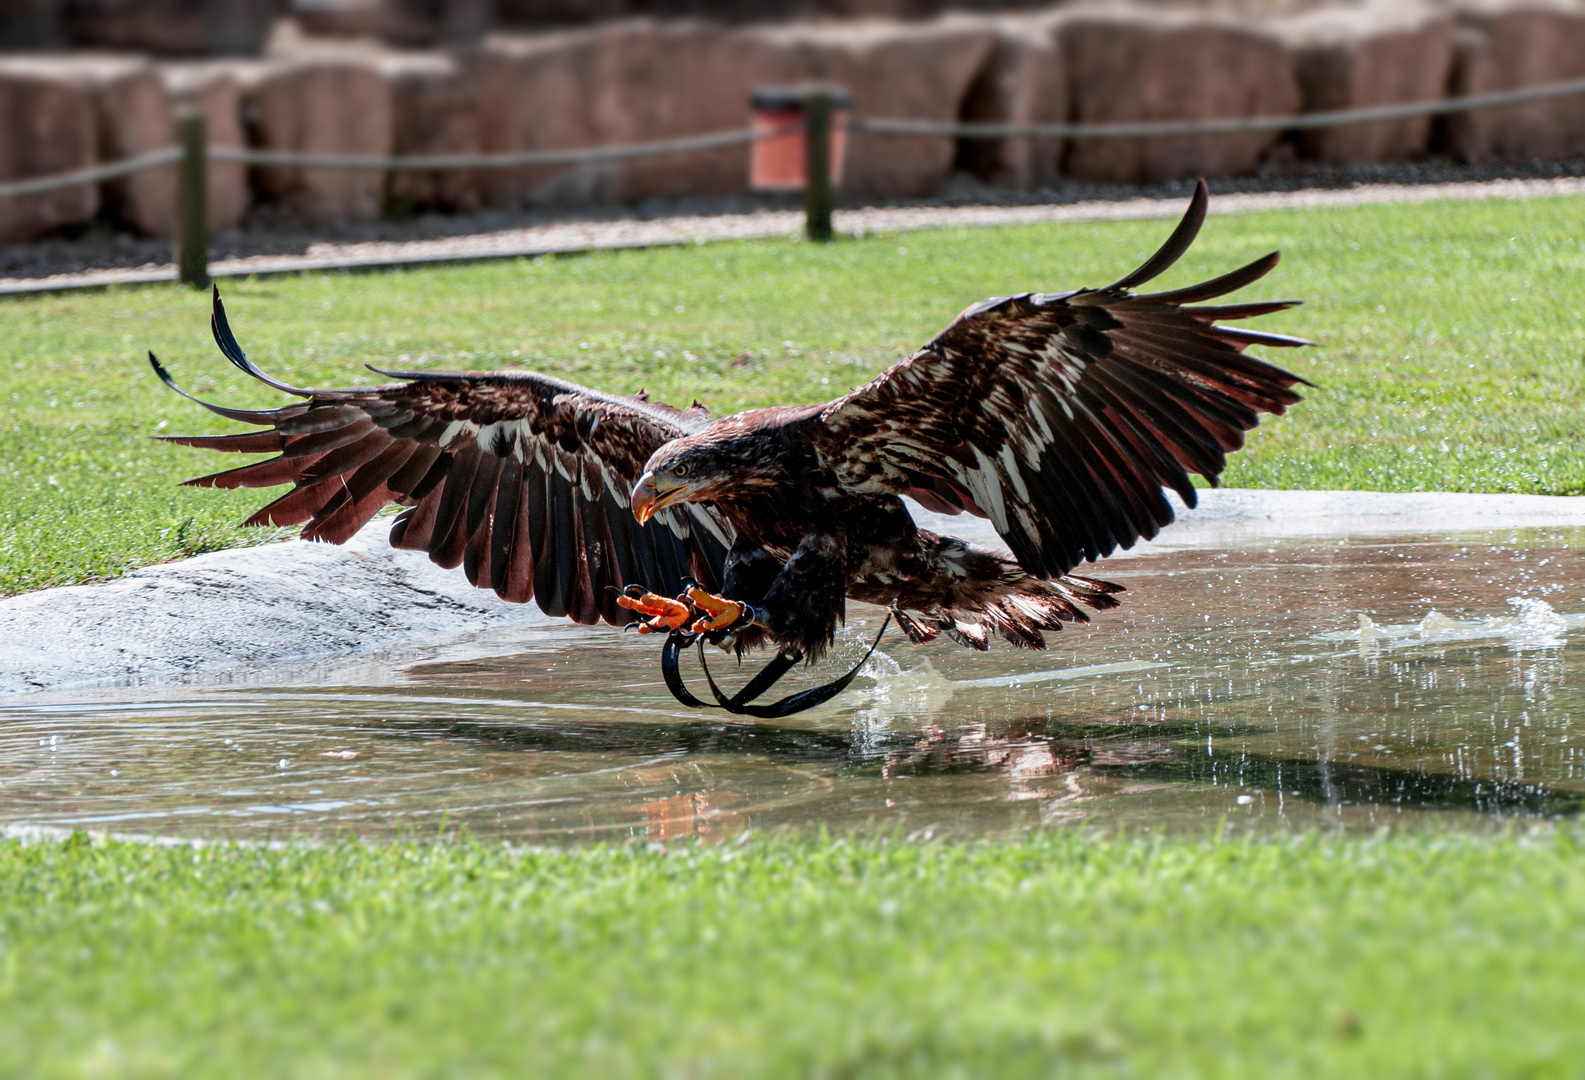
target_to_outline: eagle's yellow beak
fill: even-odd
[[[647,524],[656,512],[676,499],[687,487],[686,483],[664,472],[658,479],[652,471],[644,474],[635,484],[631,498],[632,512],[640,524]]]

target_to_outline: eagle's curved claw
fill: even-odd
[[[679,630],[693,613],[687,604],[649,592],[637,586],[629,586],[616,601],[618,606],[652,618],[647,622],[641,622],[638,627],[639,634]]]
[[[695,635],[715,631],[735,630],[754,623],[757,614],[750,605],[712,594],[695,585],[690,585],[685,594],[694,607],[708,617],[696,620],[690,629]]]

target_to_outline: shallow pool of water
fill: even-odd
[[[1286,541],[1218,551],[1161,552],[1109,562],[1097,573],[1128,586],[1124,608],[1053,636],[1050,652],[976,654],[946,643],[911,647],[892,631],[851,691],[821,709],[782,721],[736,722],[677,706],[661,687],[654,640],[570,625],[498,631],[440,645],[268,671],[243,670],[193,683],[17,699],[0,709],[0,825],[104,829],[125,833],[260,839],[337,833],[427,835],[450,825],[526,843],[739,836],[745,829],[864,828],[970,836],[1067,822],[1143,830],[1204,830],[1220,823],[1265,830],[1489,821],[1577,813],[1585,794],[1585,632],[1585,529],[1441,537]],[[879,623],[875,609],[856,609],[822,680],[858,655]],[[744,678],[724,656],[714,668],[736,685]]]

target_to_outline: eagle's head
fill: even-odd
[[[784,483],[787,477],[772,443],[758,428],[752,413],[717,421],[706,431],[673,440],[659,448],[646,462],[645,470],[634,485],[630,505],[639,523],[646,525],[656,512],[677,503],[730,501],[731,496],[746,489]]]
[[[635,484],[631,498],[632,511],[639,522],[644,525],[661,509],[677,503],[708,500],[717,494],[736,464],[714,442],[683,437],[664,445],[651,456],[642,475]]]

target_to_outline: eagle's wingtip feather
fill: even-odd
[[[169,388],[181,394],[181,389],[174,381],[172,377],[157,358],[156,354],[152,350],[148,350],[148,357],[153,370],[159,379]]]
[[[1158,277],[1176,263],[1192,244],[1203,224],[1208,208],[1208,188],[1204,179],[1199,178],[1189,205],[1180,221],[1163,245],[1140,267],[1099,291],[1103,292],[1127,290]]]
[[[221,295],[217,284],[212,286],[211,328],[213,339],[224,356],[236,367],[253,378],[279,391],[301,397],[311,398],[315,395],[312,390],[296,387],[271,377],[246,356],[229,325]]]

